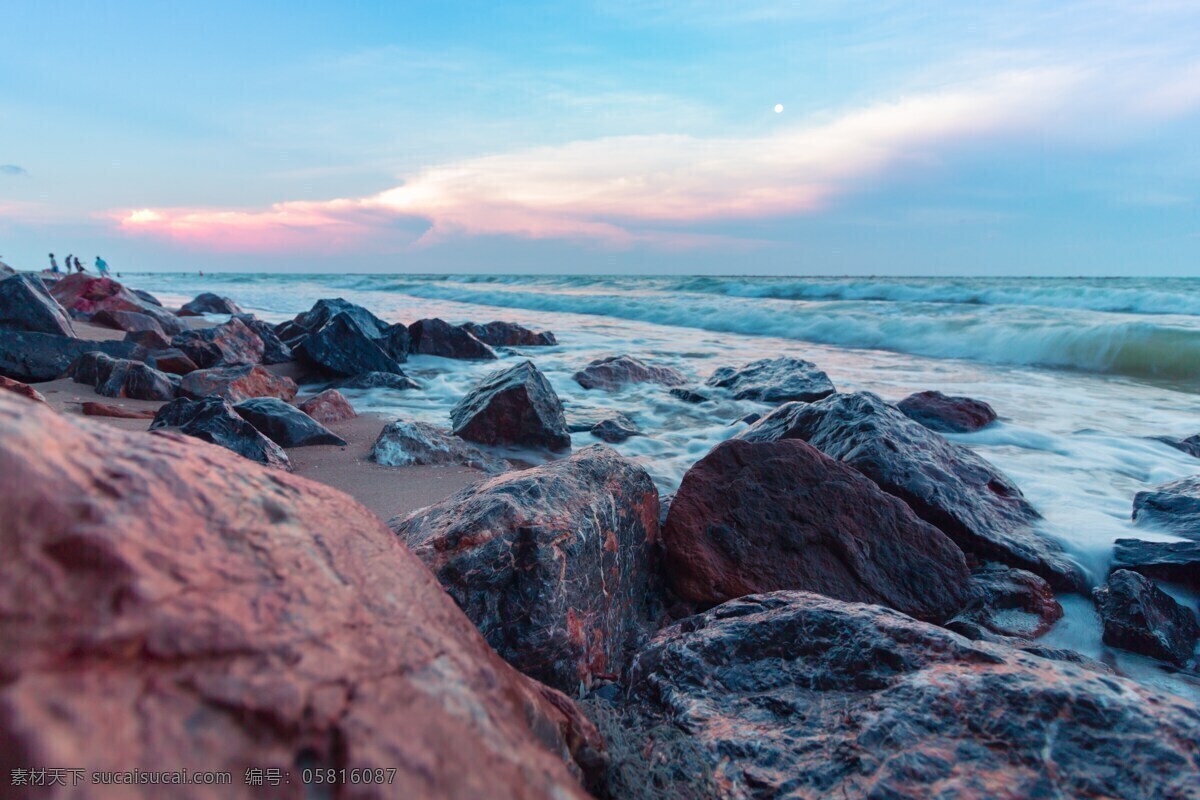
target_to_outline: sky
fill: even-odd
[[[1200,275],[1200,2],[1189,0],[1024,2],[612,0],[589,2],[148,2],[9,3],[0,55],[0,258],[19,269],[46,266],[46,252],[104,258],[117,270],[960,275]]]

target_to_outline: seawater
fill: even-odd
[[[1104,575],[1117,537],[1173,539],[1130,526],[1131,497],[1140,489],[1200,472],[1200,462],[1150,437],[1200,433],[1200,279],[880,278],[537,276],[146,274],[127,280],[177,304],[204,290],[224,294],[270,322],[288,319],[321,297],[342,296],[395,323],[437,316],[451,322],[505,320],[555,332],[560,346],[503,354],[500,362],[472,363],[417,355],[405,368],[424,385],[420,391],[346,393],[359,410],[447,425],[450,408],[486,373],[529,356],[539,365],[570,411],[612,409],[628,415],[646,433],[614,447],[643,464],[663,491],[674,491],[687,468],[719,442],[745,428],[737,419],[769,407],[752,401],[691,405],[675,399],[662,387],[638,384],[613,393],[582,390],[570,376],[593,359],[623,353],[675,367],[700,383],[717,367],[786,354],[816,362],[842,391],[870,390],[892,401],[928,388],[990,402],[1002,421],[978,433],[952,436],[1010,474],[1045,518],[1045,525],[1096,578]],[[1200,695],[1197,684],[1133,655],[1103,649],[1090,603],[1067,599],[1068,616],[1042,641],[1107,658],[1128,674],[1179,693]],[[1197,597],[1179,587],[1165,588],[1195,608]],[[572,437],[577,449],[597,441],[583,432]]]

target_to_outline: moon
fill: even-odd
[[[782,113],[783,109],[783,105],[781,104],[775,104],[774,109],[775,113]]]

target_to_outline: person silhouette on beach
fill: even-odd
[[[85,271],[83,266],[77,256],[74,259],[74,265],[77,273],[81,274]]]
[[[63,268],[63,274],[67,275],[71,274],[73,254],[68,254],[64,261]]]
[[[96,256],[95,261],[95,266],[100,277],[108,277],[108,265],[100,256]]]
[[[50,269],[52,273],[59,274],[59,267],[57,262],[53,253],[50,253],[49,255],[50,265]]]

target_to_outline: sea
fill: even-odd
[[[721,441],[745,429],[744,416],[769,410],[767,404],[730,400],[696,405],[677,400],[663,387],[641,383],[613,392],[583,390],[571,376],[593,359],[623,354],[674,367],[701,384],[717,367],[786,355],[816,362],[841,391],[872,391],[891,401],[928,389],[986,400],[1001,419],[982,431],[948,437],[978,452],[1013,478],[1045,519],[1044,525],[1096,579],[1106,574],[1115,538],[1176,539],[1168,534],[1131,527],[1132,496],[1140,490],[1200,472],[1200,461],[1157,440],[1200,433],[1200,278],[875,278],[853,277],[420,275],[161,273],[126,276],[125,281],[178,305],[203,291],[217,292],[272,323],[289,319],[322,297],[343,297],[394,323],[438,316],[452,323],[509,320],[557,335],[559,346],[501,353],[500,364],[415,356],[404,368],[423,384],[421,390],[347,392],[357,410],[448,425],[450,408],[485,374],[527,357],[535,360],[571,413],[615,410],[629,416],[645,434],[614,446],[646,468],[664,493],[675,490],[688,467]],[[1121,672],[1169,691],[1200,698],[1200,680],[1135,655],[1103,647],[1099,623],[1088,598],[1060,597],[1068,614],[1042,641],[1106,660]],[[1182,587],[1163,587],[1195,610],[1198,596]],[[597,442],[586,432],[572,435],[576,449]]]

